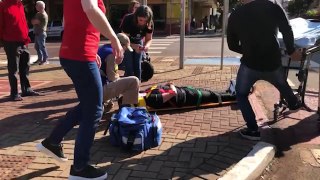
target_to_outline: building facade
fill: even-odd
[[[154,13],[155,33],[160,34],[177,34],[180,32],[181,4],[181,0],[147,0],[147,5],[150,6]],[[194,17],[196,20],[198,27],[201,26],[201,21],[204,16],[209,16],[213,11],[216,7],[216,0],[185,0],[186,4],[185,16],[186,28],[186,32],[189,32],[189,26],[191,18]],[[111,24],[115,31],[119,31],[118,30],[122,17],[127,13],[130,0],[104,0],[107,10],[106,14]],[[49,20],[61,20],[63,17],[63,0],[57,0],[51,1],[47,0],[43,0],[46,4],[46,10],[49,16]],[[36,0],[24,0],[25,7],[27,16],[29,22],[36,12],[34,8]],[[140,0],[141,4],[144,2]]]

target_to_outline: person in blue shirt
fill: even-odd
[[[115,97],[122,96],[122,106],[127,105],[133,104],[137,104],[138,100],[139,88],[139,84],[140,82],[138,78],[134,76],[122,77],[121,79],[118,73],[118,66],[121,62],[116,62],[115,57],[113,54],[113,50],[110,44],[106,44],[99,47],[97,54],[100,57],[101,61],[100,73],[103,86],[103,101],[105,104],[113,106],[112,102],[110,100]],[[127,51],[132,52],[133,50],[130,45],[130,41],[128,36],[123,33],[118,33],[117,36],[124,50],[129,50]]]

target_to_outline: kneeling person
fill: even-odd
[[[109,104],[107,103],[111,103],[111,99],[116,97],[122,94],[122,105],[137,104],[138,100],[139,90],[139,80],[136,76],[132,76],[120,78],[118,72],[118,66],[123,60],[116,60],[112,52],[113,52],[112,48],[110,44],[105,44],[99,48],[97,55],[101,57],[101,65],[100,69],[103,87],[103,102]],[[118,33],[117,36],[121,44],[125,50],[133,51],[130,45],[130,41],[128,37],[123,33]]]

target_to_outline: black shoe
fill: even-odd
[[[22,101],[23,100],[21,96],[19,95],[13,95],[15,96],[10,96],[10,100],[13,101]]]
[[[73,166],[71,166],[70,171],[69,180],[103,180],[107,179],[107,173],[97,169],[95,167],[88,165],[83,169],[84,170],[78,171],[74,170]]]
[[[33,63],[34,64],[38,64],[43,61],[39,59],[36,59],[38,60]]]
[[[33,91],[29,91],[21,93],[22,98],[23,97],[30,96],[40,96],[40,93],[37,92],[32,90]]]
[[[47,139],[45,139],[40,143],[36,145],[37,150],[38,150],[43,153],[51,157],[52,157],[59,162],[64,162],[68,161],[68,158],[64,156],[63,150],[62,147],[63,147],[62,144],[57,145],[53,145],[49,143]]]
[[[289,106],[289,110],[292,111],[296,111],[302,108],[303,106],[302,102],[300,100],[298,101],[297,102],[295,105],[291,106]]]
[[[258,131],[254,131],[247,129],[241,129],[243,130],[239,130],[241,131],[239,132],[242,137],[246,139],[257,141],[259,141],[261,139],[260,132]]]

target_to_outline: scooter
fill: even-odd
[[[308,77],[310,62],[312,55],[317,52],[320,51],[320,47],[318,44],[317,46],[313,46],[307,49],[303,47],[302,52],[303,56],[298,67],[291,67],[291,58],[288,59],[288,62],[286,66],[284,66],[284,67],[286,71],[286,77],[288,77],[288,74],[290,69],[295,69],[299,71],[296,74],[297,78],[300,83],[297,89],[293,89],[296,93],[296,95],[301,102],[304,109],[310,112],[316,112],[316,111],[307,106],[305,102],[305,95]],[[288,107],[288,103],[285,100],[281,94],[280,96],[280,100],[278,103],[274,104],[274,112],[273,110],[274,117],[274,121],[277,121],[283,113]]]

